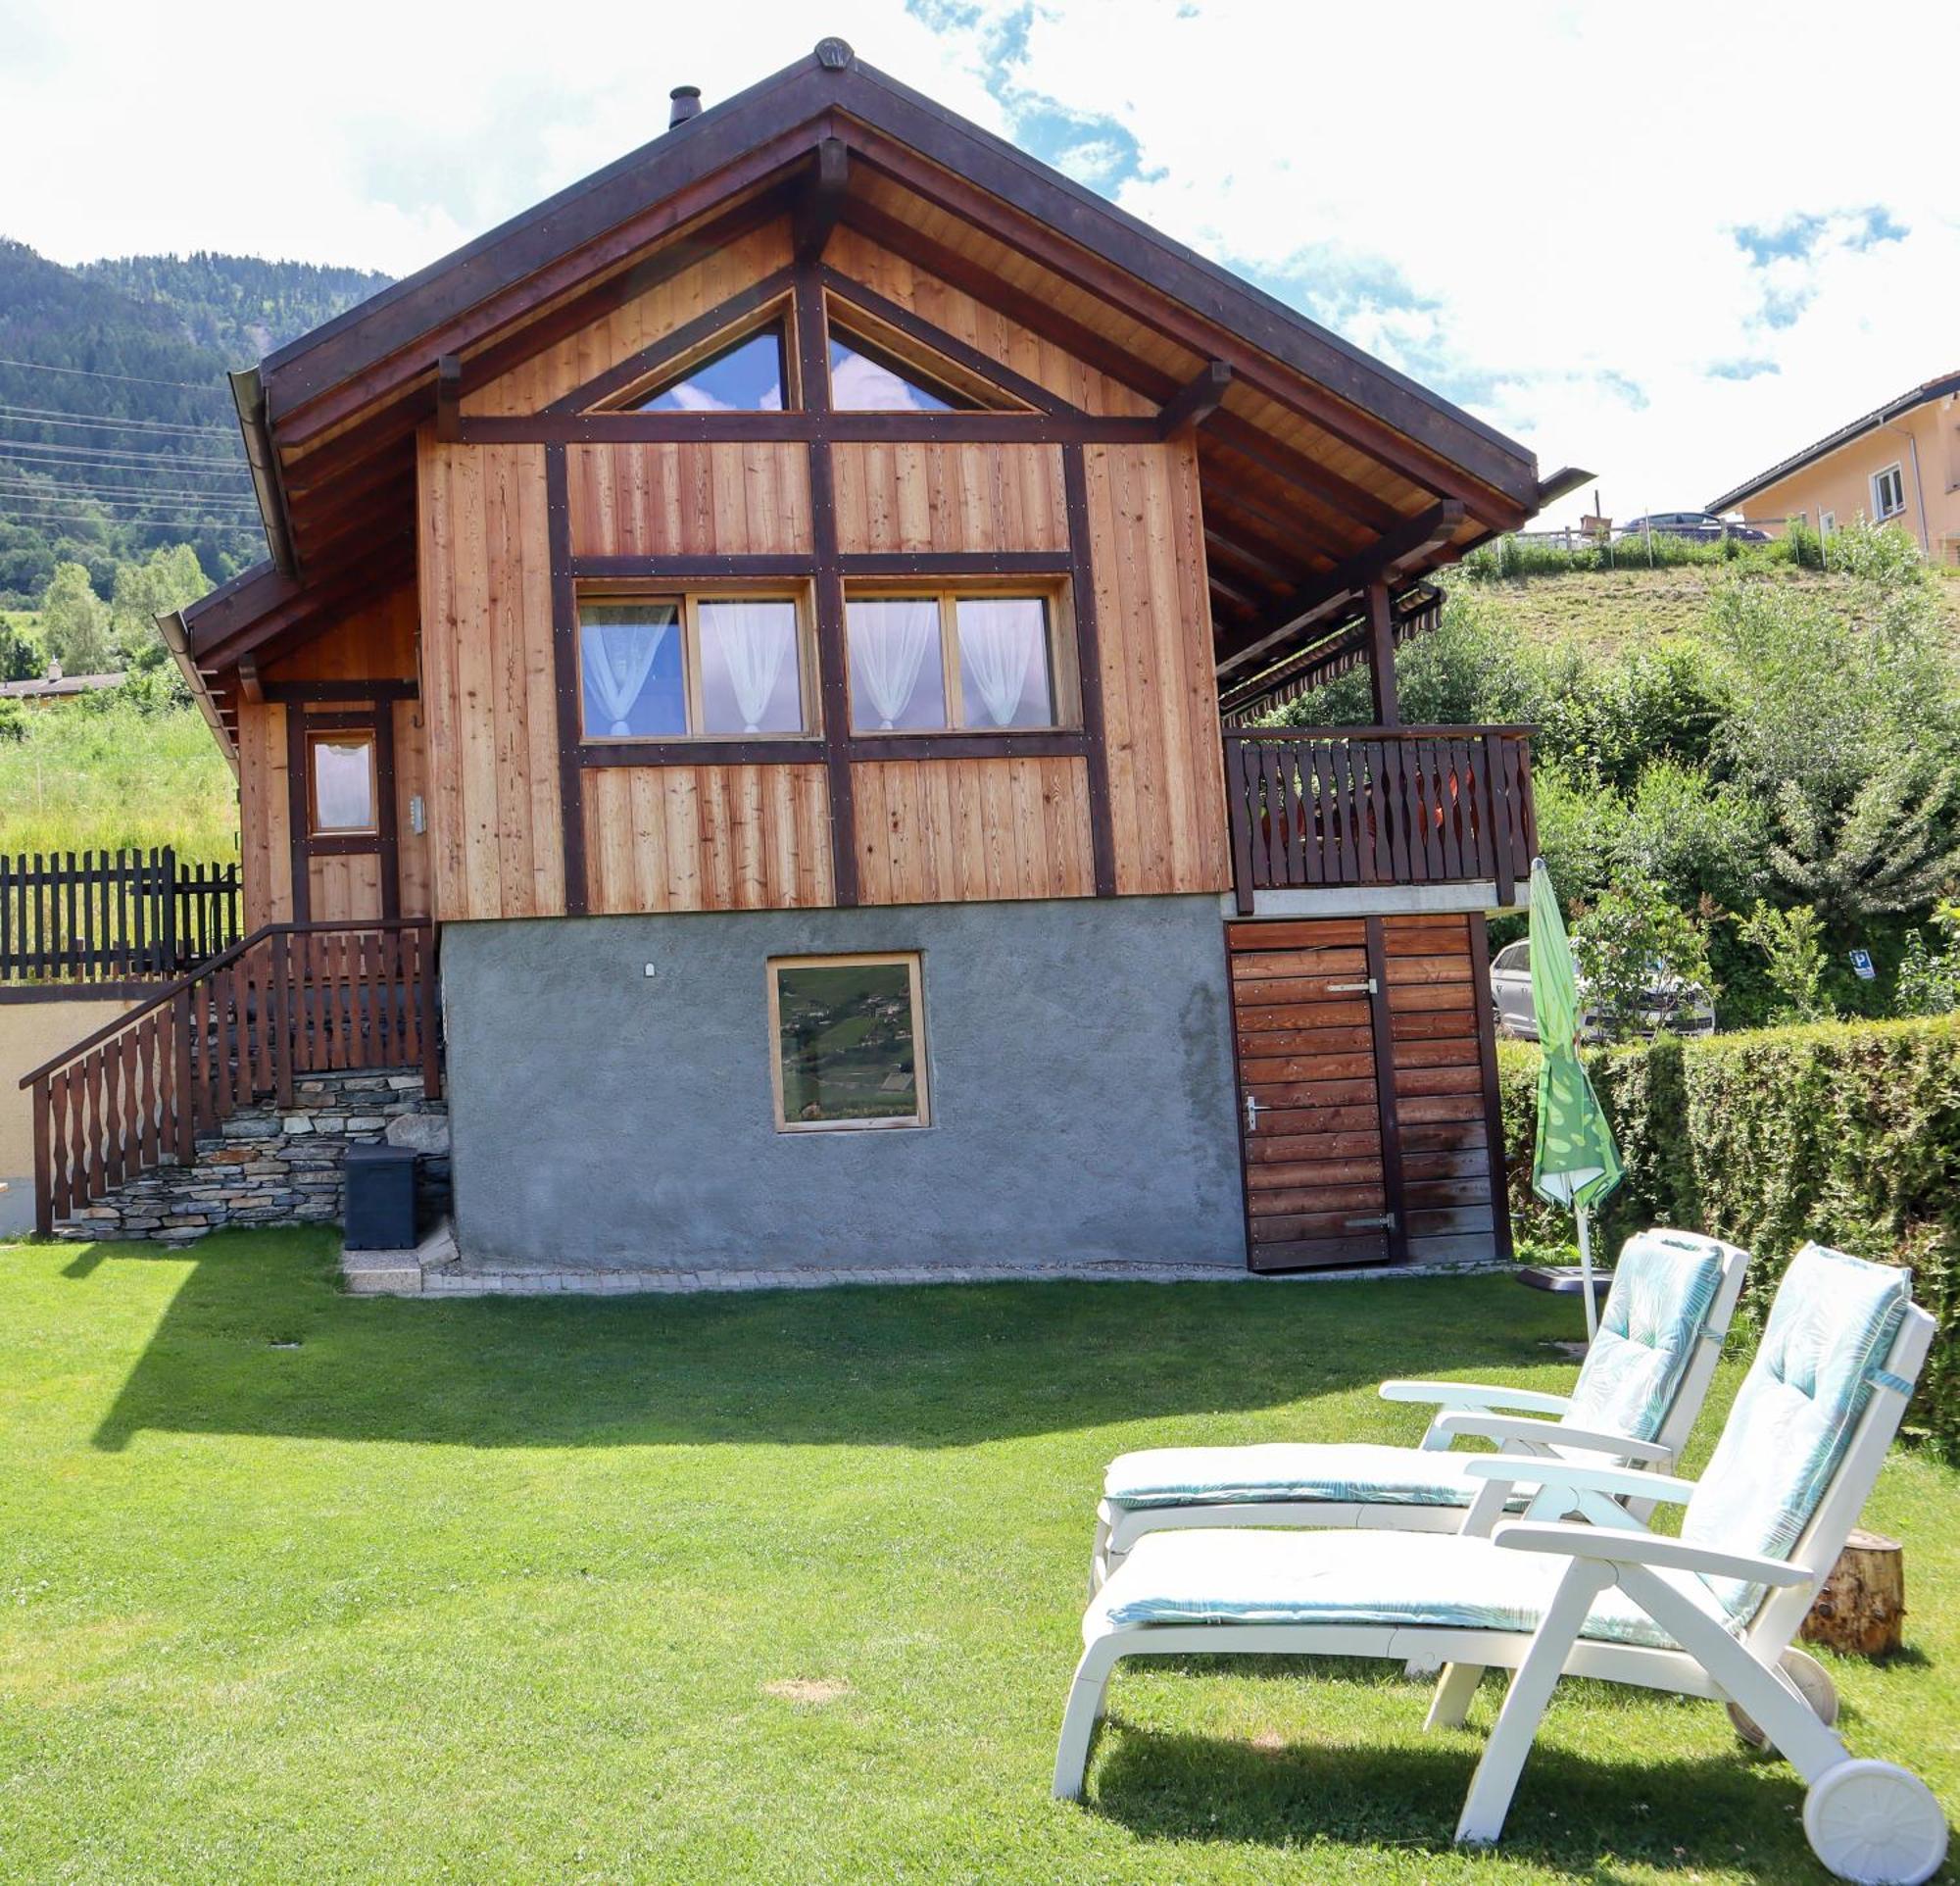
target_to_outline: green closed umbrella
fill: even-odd
[[[1540,1197],[1572,1210],[1576,1216],[1589,1340],[1595,1330],[1589,1222],[1590,1212],[1619,1185],[1624,1172],[1606,1119],[1579,1054],[1580,1003],[1571,950],[1550,878],[1543,858],[1532,866],[1529,921],[1531,982],[1541,1049],[1533,1188]]]

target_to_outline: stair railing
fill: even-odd
[[[298,1074],[417,1066],[430,1098],[442,1092],[433,927],[425,920],[386,919],[353,924],[268,924],[21,1078],[31,1097],[36,1222],[41,1233],[109,1191],[164,1164],[194,1164],[198,1139],[266,1096],[290,1109]]]

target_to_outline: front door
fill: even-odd
[[[1394,1086],[1380,918],[1228,924],[1250,1266],[1257,1271],[1379,1264],[1406,1255],[1394,1108],[1381,1103]]]

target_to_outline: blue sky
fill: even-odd
[[[1383,0],[1366,9],[1247,0],[828,0],[820,15],[783,0],[675,10],[615,3],[452,9],[346,0],[328,12],[191,1],[172,9],[12,0],[0,12],[0,113],[11,160],[0,174],[0,229],[60,258],[207,246],[408,272],[659,132],[673,82],[722,97],[840,32],[868,60],[996,129],[1530,443],[1546,469],[1577,462],[1598,472],[1609,513],[1692,505],[1897,391],[1960,364],[1960,202],[1942,95],[1960,59],[1960,6],[1902,0],[1863,26],[1812,0],[1720,8],[1515,0],[1501,8]]]

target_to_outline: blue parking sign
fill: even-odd
[[[1862,979],[1876,979],[1876,972],[1870,953],[1863,949],[1854,949],[1849,952],[1850,962],[1856,975]]]

